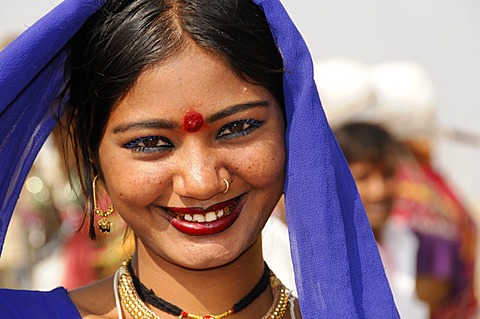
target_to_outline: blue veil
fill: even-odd
[[[382,266],[375,241],[350,172],[324,115],[313,77],[312,61],[308,49],[299,32],[278,0],[254,0],[265,12],[276,42],[282,54],[286,71],[284,77],[284,90],[287,120],[287,176],[285,186],[287,218],[296,283],[303,319],[340,318],[399,318]],[[38,152],[56,123],[52,110],[59,113],[62,105],[56,105],[56,99],[64,83],[64,66],[69,40],[82,25],[88,17],[101,7],[102,0],[66,0],[31,27],[0,53],[0,253],[11,217],[23,183]]]

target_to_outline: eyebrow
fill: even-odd
[[[269,102],[265,100],[261,100],[263,101],[258,101],[240,104],[232,106],[226,109],[220,111],[210,116],[206,119],[208,123],[214,122],[234,114],[240,112],[247,110],[252,108],[265,107],[269,106]]]
[[[152,129],[150,128],[159,129],[175,129],[179,127],[179,125],[173,121],[161,119],[157,119],[155,120],[151,120],[135,122],[123,124],[117,126],[113,129],[113,133],[116,134],[125,132],[129,130],[136,129]]]
[[[179,128],[179,124],[173,121],[162,119],[151,120],[141,121],[123,124],[118,125],[113,129],[113,133],[116,134],[125,132],[129,130],[142,129],[175,129]],[[237,113],[250,109],[255,108],[262,107],[266,107],[269,105],[269,101],[263,100],[262,101],[258,101],[239,104],[220,111],[208,117],[207,120],[208,123],[214,122]]]

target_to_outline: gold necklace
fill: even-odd
[[[125,261],[119,269],[118,289],[120,296],[120,298],[130,316],[135,319],[162,319],[152,311],[140,298],[136,290],[126,264]],[[282,319],[286,312],[290,296],[290,292],[272,272],[270,279],[270,283],[272,291],[274,295],[274,301],[268,313],[260,319]],[[189,314],[187,318],[190,319],[202,319],[206,318],[217,319],[222,319],[230,315],[232,313],[228,311],[216,316],[198,316]]]

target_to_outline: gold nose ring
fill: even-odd
[[[224,191],[222,192],[225,194],[229,191],[230,183],[225,179],[223,179],[223,182],[225,182],[226,186]]]

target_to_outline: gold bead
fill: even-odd
[[[136,291],[127,267],[131,259],[131,257],[123,262],[119,270],[119,286],[118,291],[120,295],[120,298],[130,316],[135,319],[161,319],[141,300]],[[266,318],[275,319],[282,319],[286,312],[288,305],[288,301],[290,297],[290,291],[272,274],[270,278],[271,287],[275,294],[274,299],[275,304],[270,308],[274,310],[265,316]],[[222,319],[234,313],[230,310],[229,310],[219,315],[210,315],[214,319]],[[202,319],[203,317],[189,314],[188,318],[195,319]],[[181,314],[178,318],[182,318]]]

